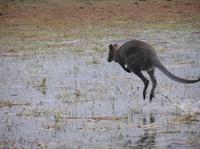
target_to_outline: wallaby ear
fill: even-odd
[[[114,47],[111,43],[109,46],[110,51],[111,50],[113,50],[113,46]]]
[[[116,44],[114,44],[114,48],[118,49],[118,45]]]

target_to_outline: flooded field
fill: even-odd
[[[142,95],[143,85],[140,79],[133,74],[126,73],[117,63],[107,63],[108,47],[109,43],[116,43],[120,45],[129,40],[134,39],[143,40],[154,46],[162,63],[173,73],[183,78],[190,79],[196,79],[200,77],[200,49],[199,12],[195,13],[200,3],[184,3],[184,10],[177,13],[177,21],[180,15],[184,17],[184,21],[195,21],[191,23],[180,25],[175,23],[167,24],[170,14],[164,21],[162,14],[156,23],[150,24],[128,22],[120,19],[116,23],[118,12],[115,13],[114,23],[106,24],[98,21],[110,18],[105,10],[106,17],[91,15],[87,12],[82,12],[83,18],[86,13],[86,20],[97,19],[95,24],[74,26],[73,22],[70,30],[67,23],[63,24],[60,18],[53,22],[45,5],[43,13],[34,14],[38,3],[43,6],[38,0],[36,4],[29,3],[17,6],[13,1],[7,4],[1,3],[0,8],[8,6],[9,11],[1,11],[0,34],[0,130],[0,149],[90,149],[109,149],[120,148],[143,149],[180,149],[200,149],[200,83],[192,84],[183,84],[172,81],[157,69],[156,76],[158,83],[153,101],[149,103],[150,84],[147,93],[147,98],[144,102]],[[83,10],[93,8],[103,9],[113,3],[90,3],[85,4],[81,1],[73,7]],[[64,1],[59,0],[60,4],[54,1],[48,5],[56,9],[52,15],[57,12],[62,17],[64,9],[57,10]],[[164,9],[173,9],[168,14],[175,13],[175,5],[171,5],[169,0],[162,8],[160,13],[166,13]],[[141,10],[148,8],[149,3],[139,1],[142,5]],[[191,14],[196,16],[192,18],[185,13],[188,9],[192,11]],[[124,14],[131,15],[123,6]],[[82,16],[75,18],[82,22]],[[10,12],[18,12],[16,16]],[[133,2],[134,7],[139,3]],[[161,3],[154,3],[160,7]],[[31,6],[30,11],[25,9]],[[23,7],[24,12],[19,13]],[[54,23],[50,25],[49,19]],[[43,15],[47,15],[47,21]],[[120,7],[117,2],[116,7]],[[73,21],[77,22],[68,16]]]
[[[125,41],[104,39],[97,42],[102,45],[102,51],[95,51],[93,46],[95,41],[86,41],[82,40],[68,41],[62,41],[48,44],[52,45],[57,44],[64,45],[59,49],[50,53],[43,51],[17,53],[12,51],[0,54],[0,66],[1,96],[0,109],[1,113],[0,128],[1,148],[16,148],[124,148],[199,148],[200,142],[200,124],[199,120],[200,116],[200,94],[199,90],[200,84],[180,84],[170,80],[166,76],[157,70],[156,75],[158,79],[158,86],[155,97],[152,103],[149,103],[149,99],[143,102],[142,95],[143,84],[135,75],[126,73],[116,63],[106,63],[107,56],[108,44],[114,42],[120,43]],[[191,32],[180,32],[148,30],[149,31],[138,31],[137,39],[145,39],[156,47],[162,62],[172,71],[179,76],[190,79],[199,77],[200,69],[199,33]],[[74,45],[87,50],[87,52],[83,51],[76,51],[72,52]],[[165,48],[166,50],[161,49],[160,47]],[[162,39],[158,40],[160,36]]]

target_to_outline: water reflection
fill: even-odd
[[[150,132],[150,130],[148,129],[144,129],[144,134],[140,136],[139,135],[139,140],[138,140],[135,142],[134,143],[130,140],[127,141],[124,145],[124,147],[127,147],[133,149],[151,149],[155,148],[155,146],[156,132]],[[148,117],[145,115],[144,114],[143,121],[143,126],[149,125],[154,123],[155,121],[154,115],[152,114],[151,113]]]

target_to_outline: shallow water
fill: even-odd
[[[104,47],[105,52],[94,52],[89,45],[93,45],[94,41],[81,41],[80,47],[87,49],[87,52],[73,52],[69,49],[78,44],[80,41],[73,42],[61,41],[66,46],[50,53],[43,51],[38,52],[4,53],[0,53],[0,98],[1,102],[0,113],[0,128],[1,148],[87,148],[133,148],[137,149],[144,148],[199,148],[200,144],[200,124],[199,120],[200,106],[199,97],[200,99],[199,83],[193,84],[180,84],[170,80],[157,69],[156,76],[158,80],[158,85],[155,96],[151,104],[148,98],[143,102],[142,95],[143,84],[135,75],[126,73],[121,68],[117,63],[106,63],[107,55],[107,44],[117,41],[122,44],[123,39],[117,39],[113,41],[103,39],[99,41]],[[168,69],[179,76],[190,79],[198,78],[200,74],[200,49],[199,34],[194,34],[190,31],[183,32],[161,31],[150,30],[144,32],[140,31],[136,36],[137,39],[144,39],[155,46],[162,62]],[[150,85],[147,94],[148,96],[150,89]]]

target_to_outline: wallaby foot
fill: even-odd
[[[154,97],[154,92],[151,92],[150,95],[150,101],[148,102],[151,102]]]

